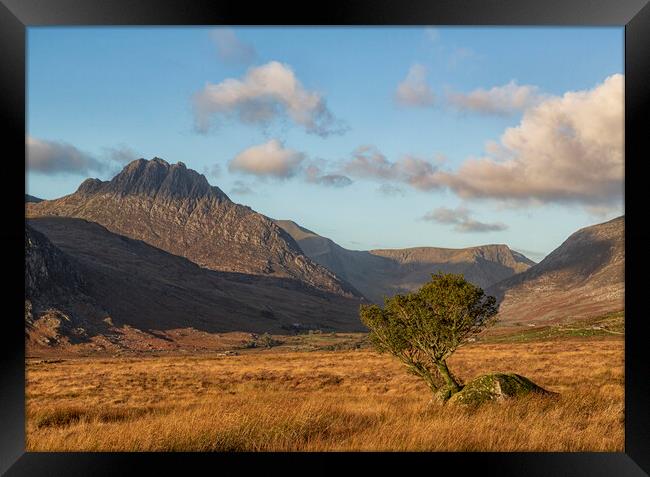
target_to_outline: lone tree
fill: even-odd
[[[494,321],[498,309],[495,298],[484,294],[483,290],[466,281],[462,275],[437,273],[432,275],[432,279],[415,292],[386,298],[384,307],[373,305],[362,305],[360,309],[360,319],[370,330],[370,341],[378,351],[391,353],[402,361],[412,373],[422,378],[436,396],[444,402],[462,388],[448,367],[446,361],[455,350]]]

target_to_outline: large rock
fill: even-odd
[[[460,392],[454,394],[449,400],[449,402],[463,405],[477,406],[487,402],[498,402],[513,398],[521,397],[532,393],[546,395],[556,394],[542,388],[523,376],[512,373],[493,373],[480,376],[476,378],[462,388]]]

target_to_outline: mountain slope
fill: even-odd
[[[76,192],[59,199],[26,204],[27,217],[58,216],[80,218],[101,224],[110,231],[136,239],[173,254],[185,257],[202,267],[214,270],[297,279],[316,288],[346,296],[359,296],[358,292],[329,271],[306,257],[294,240],[271,220],[247,207],[234,203],[218,188],[210,185],[205,177],[179,163],[171,165],[162,159],[156,158],[150,160],[139,159],[130,163],[110,181],[104,182],[97,179],[88,179],[82,183]]]
[[[45,301],[58,301],[62,296],[74,293],[80,289],[82,282],[81,274],[70,260],[68,256],[56,247],[41,233],[26,224],[25,229],[25,294],[27,299],[37,299]]]
[[[302,327],[349,331],[362,329],[357,313],[360,300],[329,293],[306,285],[300,280],[212,271],[201,267],[187,259],[160,250],[143,242],[112,233],[98,224],[79,219],[50,217],[29,220],[29,226],[40,236],[45,238],[57,252],[52,256],[57,267],[68,270],[66,263],[75,263],[71,273],[50,273],[52,281],[64,291],[51,299],[50,303],[88,301],[90,296],[97,307],[105,310],[102,320],[109,319],[111,331],[101,330],[95,334],[115,334],[117,329],[128,327],[155,335],[166,336],[168,340],[175,340],[165,333],[171,330],[190,329],[211,333],[236,331],[285,333],[292,330],[298,322]],[[75,317],[83,318],[84,314],[77,308]],[[79,290],[73,294],[71,286]]]
[[[25,202],[32,202],[36,203],[41,202],[44,200],[34,196],[28,195],[30,194],[25,194]]]
[[[538,264],[524,272],[500,282],[489,288],[487,292],[497,297],[501,301],[499,317],[502,324],[511,324],[517,322],[550,322],[561,319],[590,317],[624,309],[625,219],[621,216],[610,221],[581,229],[573,234],[562,244]]]
[[[106,324],[101,321],[106,315],[105,311],[84,291],[87,284],[79,265],[74,259],[54,245],[46,236],[26,224],[25,229],[25,320],[27,344],[28,348],[53,346],[68,343],[76,343],[89,340],[89,332],[98,333],[106,329]]]
[[[289,220],[276,220],[277,224],[290,234],[311,259],[327,268],[352,285],[370,300],[381,303],[384,296],[411,291],[418,288],[429,279],[431,274],[440,271],[464,274],[468,280],[484,288],[514,274],[526,270],[535,263],[521,254],[511,250],[505,245],[489,245],[460,249],[450,249],[430,247],[423,247],[404,249],[360,251],[347,250],[329,239],[321,236]]]

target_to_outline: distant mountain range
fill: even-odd
[[[417,289],[437,271],[460,273],[501,300],[501,318],[504,323],[552,320],[558,317],[623,310],[624,218],[578,231],[538,265],[503,244],[457,249],[422,247],[408,249],[351,251],[289,220],[273,220],[231,200],[218,188],[210,185],[204,176],[179,163],[171,164],[156,158],[134,160],[110,181],[86,179],[73,194],[45,202],[26,194],[26,319],[29,346],[84,346],[94,349],[168,349],[196,334],[234,331],[283,333],[301,329],[351,331],[363,329],[358,317],[358,305],[370,301],[381,303],[384,297]]]
[[[382,303],[385,296],[413,291],[430,279],[432,273],[439,271],[447,273],[463,273],[466,279],[484,288],[533,266],[534,262],[517,252],[511,250],[505,245],[488,245],[459,249],[428,247],[358,251],[345,249],[331,240],[302,227],[290,220],[276,220],[276,223],[290,234],[309,258],[332,271],[338,276],[351,284],[371,301]]]

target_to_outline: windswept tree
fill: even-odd
[[[407,366],[410,372],[422,378],[437,397],[444,401],[460,390],[461,386],[448,367],[447,360],[455,350],[495,320],[498,308],[494,297],[485,295],[482,289],[466,281],[462,275],[437,273],[432,275],[432,279],[415,292],[386,298],[384,307],[373,305],[362,305],[360,309],[360,319],[370,330],[370,341],[379,352],[387,352],[395,356]]]

